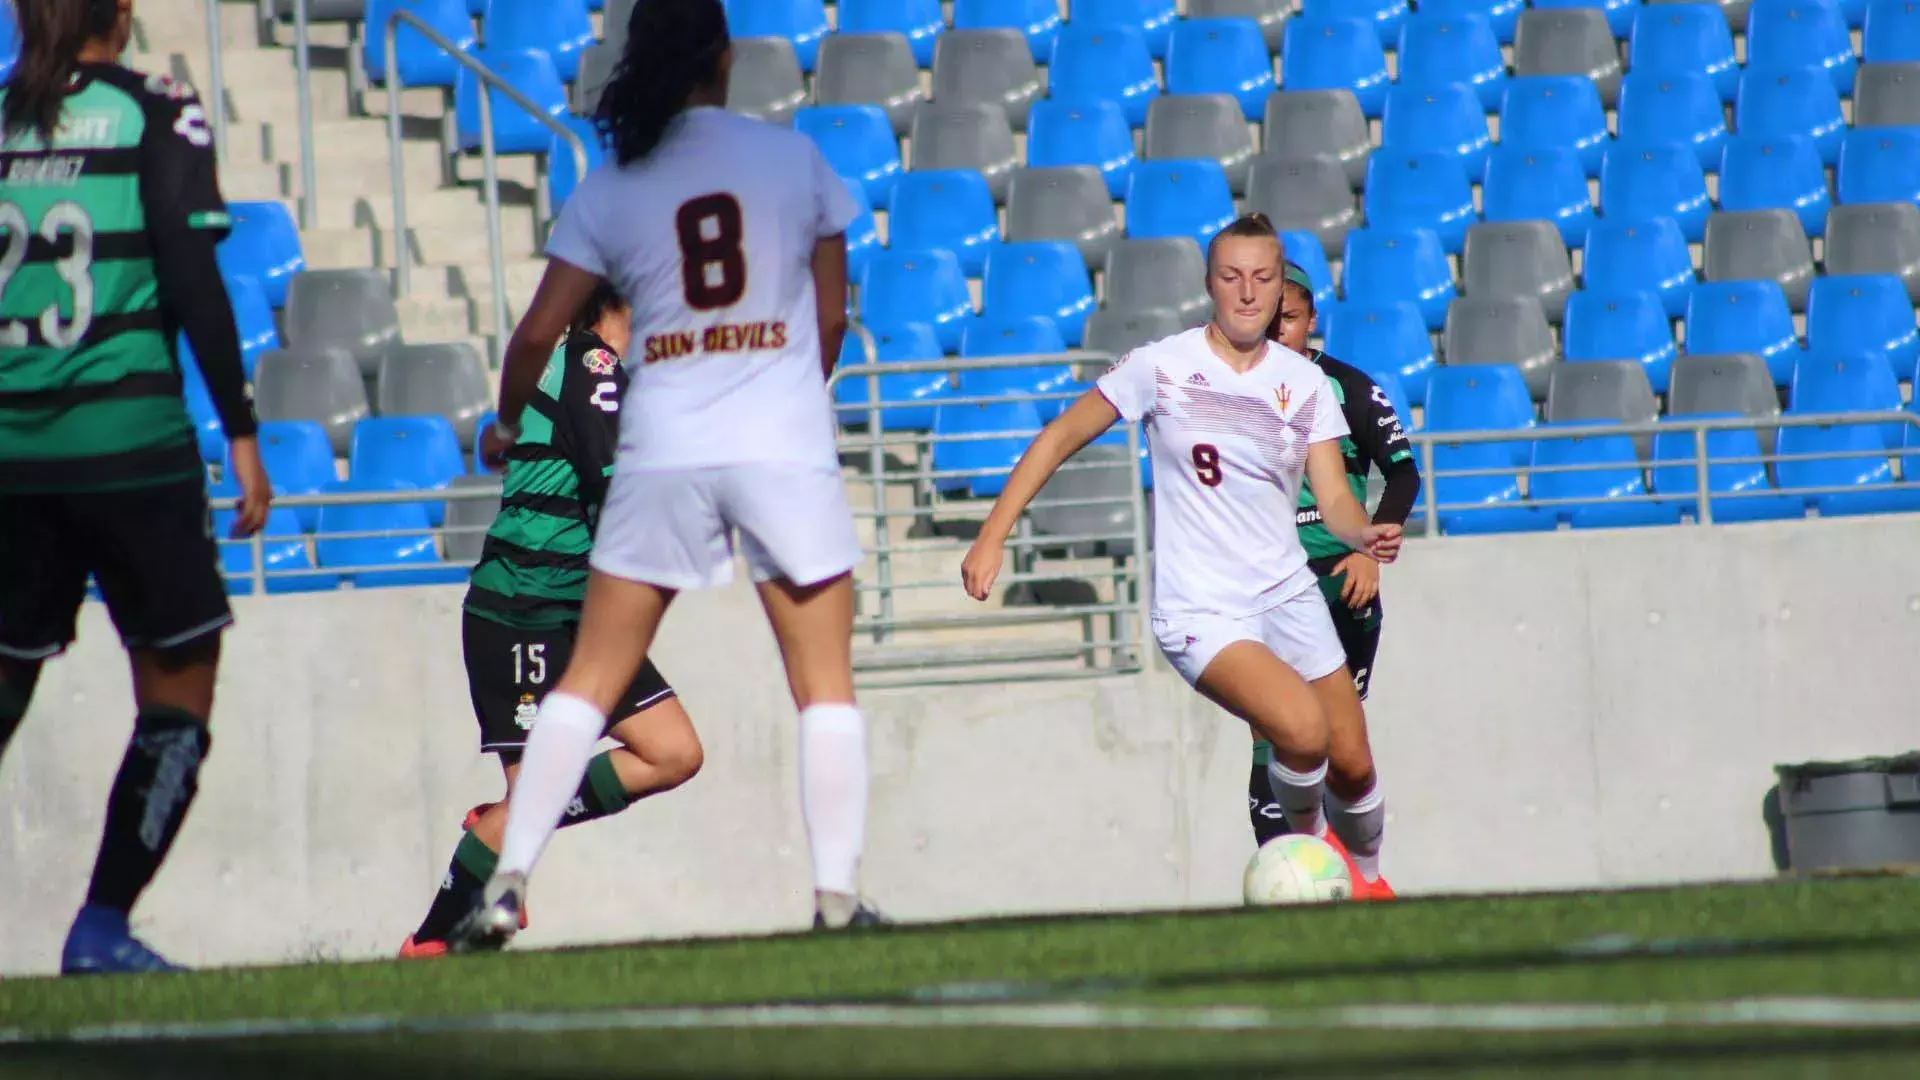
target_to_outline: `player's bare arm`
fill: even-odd
[[[1116,409],[1099,390],[1089,390],[1042,430],[1021,457],[964,560],[962,569],[963,585],[970,596],[983,602],[990,593],[1002,563],[1005,542],[1025,508],[1066,460],[1109,429],[1120,418]]]
[[[1336,440],[1314,443],[1309,449],[1306,467],[1307,477],[1312,490],[1321,494],[1320,505],[1324,523],[1342,542],[1382,563],[1394,562],[1400,545],[1402,529],[1400,525],[1371,523],[1362,504],[1352,495],[1345,482],[1345,466]]]
[[[563,335],[572,317],[590,298],[600,279],[595,275],[555,257],[550,259],[532,300],[510,338],[504,356],[496,422],[482,439],[481,457],[488,467],[498,470],[505,466],[504,455],[518,437],[522,413],[534,394],[555,342]]]
[[[814,281],[823,377],[830,377],[838,361],[849,324],[846,308],[848,281],[845,235],[840,233],[817,240],[811,256],[811,271]]]

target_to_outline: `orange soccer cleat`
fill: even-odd
[[[411,934],[402,945],[399,955],[401,959],[419,959],[443,956],[449,952],[448,944],[441,941],[431,941],[417,942]]]
[[[1352,899],[1356,901],[1383,901],[1397,899],[1395,892],[1383,876],[1377,876],[1370,883],[1365,877],[1344,844],[1331,829],[1327,829],[1320,838],[1331,846],[1347,864],[1352,882]]]
[[[462,826],[463,830],[471,831],[482,816],[488,811],[500,803],[494,802],[478,804],[469,810],[463,820]],[[527,909],[523,907],[520,913],[519,923],[520,929],[525,930],[529,925],[529,917]]]

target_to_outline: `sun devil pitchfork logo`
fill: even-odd
[[[1280,411],[1284,414],[1288,410],[1291,399],[1290,389],[1284,382],[1275,392],[1275,394]]]

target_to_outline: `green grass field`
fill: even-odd
[[[1634,892],[1405,900],[1393,904],[1000,921],[901,927],[857,937],[793,936],[670,943],[437,960],[226,970],[165,978],[0,981],[0,1076],[359,1077],[751,1076],[808,1077],[1403,1075],[1920,1075],[1920,880],[1859,878]]]

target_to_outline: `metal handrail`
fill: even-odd
[[[308,0],[294,0],[295,18],[295,49],[297,92],[297,112],[301,159],[300,226],[303,230],[317,228],[317,168],[311,96],[310,36],[308,14]]]
[[[564,138],[574,157],[577,177],[584,178],[590,169],[585,142],[571,129],[543,112],[535,103],[471,55],[462,50],[410,10],[398,9],[387,19],[384,29],[386,87],[388,96],[389,151],[394,212],[393,229],[397,266],[397,292],[401,299],[411,295],[411,256],[406,225],[405,178],[399,96],[402,91],[397,52],[398,28],[404,21],[482,82],[477,94],[483,158],[483,176],[494,313],[493,361],[501,362],[509,335],[497,161],[490,89],[498,89],[512,103],[533,117],[538,123]]]
[[[209,86],[202,96],[211,111],[210,116],[216,158],[223,162],[227,160],[227,131],[228,121],[224,98],[225,90],[222,61],[223,34],[221,29],[220,0],[205,0],[204,6],[208,51],[208,74]]]

